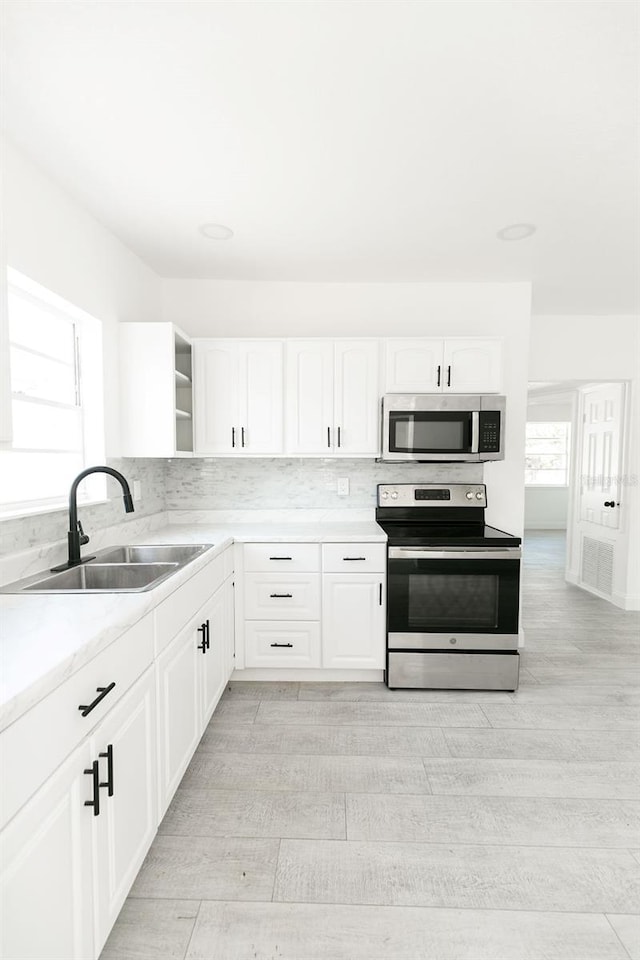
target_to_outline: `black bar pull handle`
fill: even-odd
[[[202,634],[202,643],[197,645],[197,649],[201,650],[205,654],[208,649],[210,645],[209,640],[209,621],[208,619],[197,628],[197,632]]]
[[[235,427],[233,427],[231,428],[232,438],[232,448],[235,448],[235,434],[236,432]]]
[[[343,557],[343,561],[365,561],[367,557],[361,556],[357,556],[359,557]]]
[[[293,557],[285,556],[280,557],[278,556],[273,556],[268,558],[273,561],[281,561],[279,560],[287,561],[291,561]]]
[[[337,445],[339,449],[341,446],[341,428],[339,425],[337,428]]]
[[[331,428],[327,426],[327,447],[330,448],[331,446]]]
[[[447,368],[447,386],[451,386],[451,367],[450,364]]]
[[[244,449],[245,445],[245,429],[243,426],[241,429],[241,445]]]
[[[99,761],[95,760],[92,764],[92,767],[84,770],[84,774],[92,777],[92,783],[93,795],[91,800],[84,801],[84,805],[93,808],[93,815],[98,816],[100,812],[99,793],[100,784],[99,765]]]
[[[292,598],[292,594],[288,593],[282,594],[274,593],[269,596],[272,598]]]
[[[437,365],[437,386],[439,387],[441,384],[441,365]]]
[[[279,643],[275,642],[269,645],[273,648],[292,648],[294,644],[290,643]]]
[[[383,586],[381,582],[379,585],[379,605],[382,606],[383,598]]]
[[[115,681],[105,687],[100,687],[96,688],[96,691],[99,695],[90,705],[79,705],[78,708],[81,712],[83,717],[86,717],[108,694],[116,686]]]
[[[107,778],[106,782],[99,782],[99,788],[107,787],[108,797],[112,797],[114,792],[113,767],[113,745],[109,744],[106,751],[98,754],[99,758],[106,758],[107,762]]]

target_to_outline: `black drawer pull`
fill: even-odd
[[[451,385],[451,365],[447,366],[447,386]]]
[[[366,561],[367,558],[363,556],[358,556],[360,557],[343,557],[343,561]]]
[[[79,705],[78,708],[81,712],[83,717],[86,717],[107,695],[116,685],[114,681],[106,687],[100,687],[96,688],[96,691],[99,695],[90,705]]]
[[[381,582],[379,585],[379,605],[382,606],[383,600],[383,585]]]
[[[291,643],[279,643],[275,642],[269,645],[273,648],[293,648],[293,644]]]
[[[284,594],[279,594],[275,593],[270,595],[271,598],[292,598],[292,594],[288,593]]]
[[[93,815],[98,816],[100,812],[99,793],[100,784],[99,777],[99,760],[94,760],[91,768],[84,770],[84,774],[92,777],[93,799],[84,802],[84,805],[93,808]]]
[[[101,752],[98,754],[99,758],[106,758],[107,762],[107,778],[106,782],[99,782],[99,788],[106,787],[107,791],[109,797],[113,796],[114,789],[113,772],[113,747],[110,743],[107,747],[106,752]]]
[[[197,629],[197,633],[202,633],[202,643],[197,645],[197,649],[201,650],[205,654],[210,647],[209,628],[209,619],[208,619],[200,625]]]
[[[275,561],[280,561],[282,560],[287,561],[291,561],[293,557],[283,557],[273,556],[268,559]]]
[[[437,370],[437,386],[439,387],[441,384],[441,365],[438,365]]]

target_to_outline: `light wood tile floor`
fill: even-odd
[[[558,532],[535,532],[525,538],[523,621],[527,635],[518,693],[390,692],[381,684],[231,683],[176,794],[100,960],[399,960],[639,960],[640,951],[640,785],[637,766],[640,692],[640,619],[563,582],[564,540]]]

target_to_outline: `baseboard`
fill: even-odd
[[[566,522],[562,521],[550,521],[546,522],[542,521],[525,522],[525,526],[524,529],[526,534],[526,530],[566,530],[567,528]]]
[[[283,668],[248,668],[250,669],[234,670],[230,681],[269,681],[346,682],[350,681],[363,682],[381,682],[383,678],[383,670],[322,669],[304,668],[291,669]]]
[[[632,611],[636,611],[640,610],[640,595],[614,593],[611,599],[616,606],[624,610]]]

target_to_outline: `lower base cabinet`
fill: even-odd
[[[386,623],[385,616],[383,575],[366,573],[344,574],[325,573],[323,577],[322,630],[322,662],[324,668],[357,669],[384,669]]]

